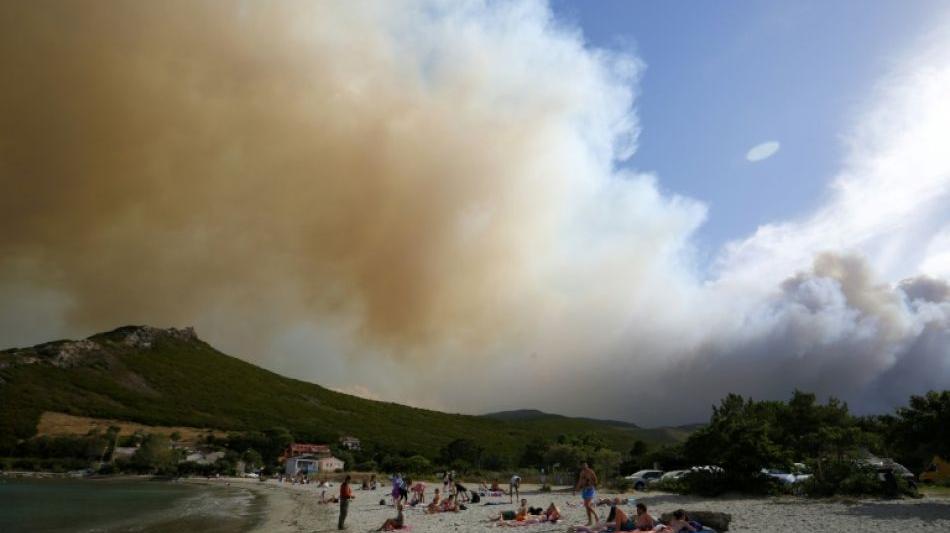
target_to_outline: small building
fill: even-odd
[[[357,451],[361,449],[361,443],[359,439],[355,437],[351,436],[345,436],[340,438],[340,442],[343,447],[347,449]]]
[[[319,459],[311,454],[306,454],[288,458],[284,463],[285,469],[285,474],[292,476],[296,476],[299,474],[307,474],[319,472],[318,463]]]
[[[131,458],[135,454],[139,447],[115,447],[112,456],[113,460],[120,458]]]
[[[335,457],[329,457],[320,458],[317,462],[318,471],[322,473],[331,473],[339,470],[343,470],[345,465],[343,461]]]
[[[329,445],[323,444],[295,443],[291,443],[284,452],[283,458],[287,459],[303,455],[324,456],[330,456],[331,452]]]

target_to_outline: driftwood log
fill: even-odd
[[[729,525],[731,521],[731,515],[727,513],[708,511],[692,510],[686,509],[686,514],[690,520],[694,520],[699,522],[704,526],[711,528],[719,532],[725,532],[729,530]],[[673,518],[673,513],[662,513],[660,520],[664,523],[669,523]]]

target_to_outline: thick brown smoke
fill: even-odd
[[[72,301],[70,321],[88,330],[133,321],[177,324],[215,313],[252,313],[256,323],[342,312],[358,316],[362,337],[389,346],[409,346],[450,333],[460,336],[503,327],[510,321],[494,313],[533,290],[524,275],[525,255],[544,252],[549,209],[536,209],[538,203],[561,202],[558,178],[541,189],[543,174],[561,172],[542,157],[546,138],[574,111],[569,93],[540,90],[526,98],[517,92],[497,94],[496,74],[479,63],[481,51],[459,34],[456,51],[427,50],[399,32],[401,23],[424,16],[408,9],[343,3],[87,2],[5,2],[0,9],[0,47],[4,72],[0,93],[0,210],[4,214],[0,246],[6,277],[60,290]]]
[[[903,401],[907,394],[950,384],[950,293],[943,278],[919,278],[915,263],[881,277],[879,258],[918,251],[923,233],[946,223],[950,160],[941,141],[950,127],[950,57],[941,46],[935,60],[896,78],[905,89],[882,97],[881,109],[899,109],[904,121],[871,122],[883,141],[859,142],[828,200],[812,216],[760,227],[752,236],[724,247],[709,278],[698,272],[690,239],[706,212],[695,200],[661,194],[655,178],[618,165],[633,153],[638,130],[632,96],[641,65],[627,54],[590,49],[579,32],[558,25],[545,2],[395,2],[32,1],[0,3],[0,348],[92,333],[126,323],[191,326],[218,347],[289,375],[385,399],[471,412],[527,407],[658,424],[703,420],[710,404],[729,391],[783,399],[794,387],[842,397],[864,411]],[[908,278],[898,289],[886,282]]]

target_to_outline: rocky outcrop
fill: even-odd
[[[110,333],[122,333],[124,336],[121,341],[125,346],[143,349],[151,348],[156,341],[161,338],[167,338],[182,341],[197,341],[198,339],[193,327],[160,329],[148,326],[132,326],[130,327],[120,328]]]
[[[724,532],[729,530],[729,525],[731,521],[731,514],[719,512],[709,511],[692,510],[686,509],[686,513],[690,520],[694,520],[700,523],[704,526],[711,528],[719,532]],[[662,513],[660,520],[664,523],[669,523],[673,518],[672,513]]]
[[[199,340],[192,327],[163,329],[149,326],[125,326],[109,332],[94,335],[86,339],[59,341],[41,344],[28,348],[23,348],[0,351],[0,369],[13,365],[24,365],[44,363],[60,368],[71,368],[98,362],[108,365],[118,355],[129,350],[146,350],[152,348],[161,338],[184,342],[195,342]]]

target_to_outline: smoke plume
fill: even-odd
[[[200,335],[223,349],[292,376],[397,401],[468,412],[526,406],[655,423],[700,420],[716,397],[728,391],[782,398],[794,387],[843,396],[869,410],[888,405],[893,394],[949,386],[950,305],[939,261],[924,277],[906,261],[910,235],[936,237],[945,218],[950,173],[946,153],[929,135],[950,128],[944,96],[950,88],[946,53],[928,59],[926,77],[902,76],[880,97],[922,122],[891,124],[873,114],[854,141],[852,155],[827,205],[812,217],[769,226],[723,251],[708,281],[693,254],[691,236],[706,216],[703,203],[661,191],[656,176],[619,168],[636,149],[635,88],[643,66],[632,54],[589,48],[578,31],[557,22],[544,2],[91,2],[43,1],[0,3],[0,214],[0,345],[15,345],[80,335],[128,323],[196,326]],[[857,199],[894,193],[882,213],[870,215]]]

